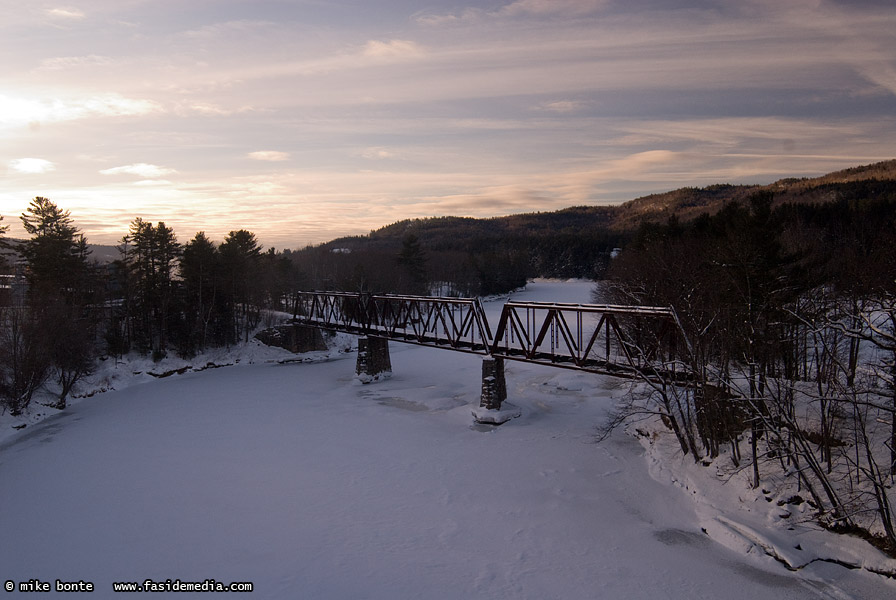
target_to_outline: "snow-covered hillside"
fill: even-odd
[[[392,343],[393,378],[363,386],[354,378],[355,354],[335,350],[310,362],[277,363],[286,353],[253,345],[242,349],[238,365],[157,379],[145,373],[177,369],[186,364],[106,364],[91,385],[116,389],[76,401],[65,411],[16,431],[4,420],[0,454],[0,579],[17,583],[30,580],[92,582],[95,597],[113,597],[113,582],[252,582],[256,598],[399,599],[533,598],[671,598],[884,598],[896,595],[896,580],[816,559],[834,559],[884,570],[896,565],[862,542],[816,530],[809,524],[782,524],[778,507],[735,481],[721,487],[712,482],[710,470],[679,459],[657,460],[671,446],[653,432],[640,439],[619,431],[597,444],[594,433],[629,383],[606,377],[514,362],[507,363],[508,399],[523,415],[498,428],[473,424],[471,410],[479,401],[481,359],[473,355]],[[534,282],[514,299],[588,302],[592,284],[580,282]],[[199,359],[190,364],[235,362],[224,355]],[[769,556],[763,548],[785,555],[795,572]]]

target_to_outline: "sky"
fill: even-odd
[[[0,0],[0,212],[11,236],[24,236],[19,217],[34,196],[46,196],[68,211],[91,243],[114,244],[136,217],[172,226],[183,243],[202,230],[219,242],[233,229],[252,230],[265,247],[297,249],[345,235],[360,235],[402,219],[446,215],[485,217],[586,205],[615,204],[655,192],[718,183],[769,183],[784,177],[812,176],[896,157],[896,13],[890,0],[837,1],[821,0],[362,0],[328,1],[315,0]]]

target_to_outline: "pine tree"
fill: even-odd
[[[64,409],[68,394],[77,381],[92,370],[94,356],[92,315],[88,309],[89,269],[87,259],[89,252],[86,239],[73,223],[69,211],[63,210],[47,198],[35,197],[21,218],[25,231],[32,236],[18,250],[27,264],[28,293],[26,306],[17,308],[20,314],[8,321],[10,328],[8,333],[13,352],[12,387],[19,410],[27,406],[33,392],[55,371],[60,390],[56,408]]]
[[[31,202],[26,212],[20,215],[24,228],[31,238],[22,245],[20,253],[28,265],[27,275],[29,286],[29,292],[33,297],[48,295],[52,297],[64,296],[70,301],[74,300],[73,295],[82,289],[87,270],[87,257],[89,253],[86,239],[73,224],[69,211],[60,209],[56,204],[44,197],[36,197]]]
[[[156,226],[138,217],[132,222],[129,235],[123,238],[125,261],[129,273],[132,309],[139,322],[135,335],[143,349],[150,351],[156,360],[163,358],[167,353],[169,341],[169,322],[175,287],[175,266],[182,250],[173,230],[160,221]]]
[[[203,232],[199,232],[184,246],[178,269],[183,283],[185,319],[188,332],[187,346],[189,350],[198,349],[203,350],[208,343],[210,334],[215,334],[217,322],[216,304],[218,297],[220,262],[218,251],[214,243]]]
[[[219,248],[221,260],[223,281],[227,300],[227,308],[232,322],[233,342],[243,337],[244,341],[248,341],[249,332],[260,322],[260,313],[258,302],[257,276],[261,249],[254,234],[246,230],[239,230],[230,232]]]
[[[402,248],[396,259],[399,266],[403,269],[405,277],[400,280],[400,292],[423,295],[428,294],[428,285],[426,269],[427,257],[421,246],[418,237],[409,233],[402,241]]]

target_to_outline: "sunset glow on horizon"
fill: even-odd
[[[24,237],[19,218],[33,196],[46,196],[68,211],[92,244],[116,244],[135,217],[168,223],[184,243],[201,229],[218,242],[233,229],[250,229],[266,247],[297,249],[345,235],[358,235],[405,218],[451,215],[482,217],[622,202],[654,192],[719,183],[768,183],[783,177],[811,176],[896,157],[896,12],[889,0],[681,0],[500,0],[490,1],[152,0],[79,0],[20,3],[3,0],[0,90],[0,213],[11,237]]]

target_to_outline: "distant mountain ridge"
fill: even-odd
[[[731,201],[741,201],[758,192],[773,192],[774,204],[797,203],[815,204],[851,198],[863,193],[875,195],[892,189],[896,182],[896,159],[869,165],[854,167],[813,178],[786,178],[767,185],[740,185],[718,184],[702,188],[685,188],[639,198],[619,205],[612,227],[619,229],[636,228],[640,222],[663,222],[673,215],[684,221],[692,219],[703,213],[714,213]]]
[[[638,198],[619,205],[605,206],[577,206],[551,212],[537,212],[490,218],[442,217],[407,219],[379,228],[365,235],[338,238],[320,245],[328,249],[396,248],[408,234],[416,235],[427,248],[437,250],[466,246],[470,241],[522,236],[536,238],[548,236],[575,236],[599,229],[620,234],[634,230],[643,222],[663,223],[673,215],[685,222],[706,213],[713,214],[730,202],[743,201],[758,192],[774,192],[774,204],[795,203],[815,204],[885,194],[896,196],[896,159],[867,165],[850,168],[814,178],[787,178],[765,185],[745,185],[715,184],[703,188],[689,187]]]

